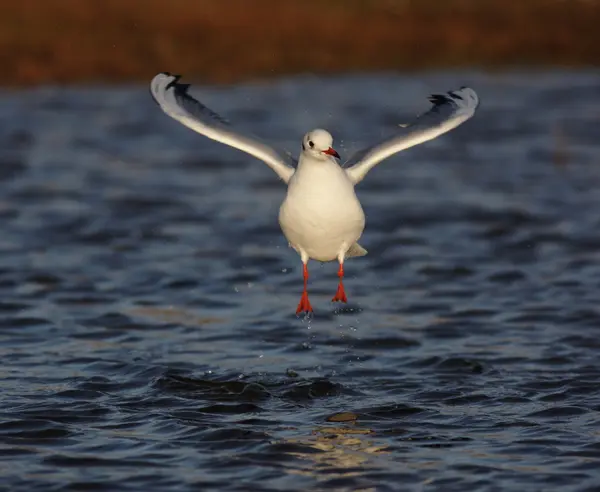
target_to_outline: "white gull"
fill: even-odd
[[[162,73],[155,76],[151,82],[151,94],[165,113],[191,129],[209,138],[243,151],[265,162],[288,186],[287,194],[280,208],[279,223],[286,238],[300,256],[303,264],[304,289],[296,313],[312,312],[307,291],[308,271],[307,264],[310,259],[324,262],[337,260],[339,281],[337,292],[332,301],[347,302],[343,281],[344,272],[343,265],[346,258],[366,255],[367,251],[357,243],[364,229],[365,218],[361,205],[356,196],[354,188],[376,164],[398,152],[435,138],[453,129],[473,116],[479,103],[475,90],[465,87],[439,95],[429,96],[433,106],[413,122],[400,128],[397,135],[357,152],[342,168],[336,160],[339,156],[332,146],[333,140],[330,133],[322,129],[312,130],[303,137],[301,154],[294,169],[291,157],[263,143],[257,138],[243,135],[234,130],[229,123],[189,94],[189,85],[179,83],[180,76]]]

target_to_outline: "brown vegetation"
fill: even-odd
[[[189,78],[211,82],[225,82],[303,72],[333,73],[342,71],[524,65],[579,66],[600,64],[600,0],[208,0],[0,0],[0,55],[3,60],[4,82],[11,85],[46,83],[115,82],[147,80],[157,72],[165,70],[184,73]]]

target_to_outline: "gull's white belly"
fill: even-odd
[[[303,252],[310,258],[320,261],[331,261],[337,259],[339,254],[344,252],[358,240],[364,230],[365,220],[362,208],[354,193],[353,188],[349,182],[347,187],[312,186],[310,189],[302,187],[295,189],[290,189],[280,209],[279,222],[285,237],[301,256]]]

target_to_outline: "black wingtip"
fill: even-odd
[[[438,106],[446,103],[449,102],[450,98],[446,95],[438,94],[433,94],[428,97],[428,99],[434,106]]]
[[[201,118],[209,116],[223,124],[229,125],[228,121],[208,108],[189,94],[190,84],[178,82],[183,77],[178,74],[172,74],[169,72],[162,72],[159,74],[171,78],[163,90],[164,92],[168,91],[175,96],[178,104],[191,113],[198,112]],[[152,94],[155,101],[160,104]]]
[[[455,103],[455,104],[459,101],[464,101],[464,97],[455,91],[449,91],[445,94],[433,94],[428,98],[431,103],[436,107],[444,104],[451,103]],[[465,85],[458,90],[462,90],[466,88]]]
[[[170,74],[165,72],[166,75],[173,78],[173,80],[166,86],[166,90],[167,89],[174,87],[176,88],[183,84],[178,83],[181,78],[181,75],[175,74]]]

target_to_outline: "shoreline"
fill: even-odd
[[[167,10],[163,0],[105,0],[95,3],[78,0],[21,0],[19,4],[4,2],[0,25],[0,52],[6,75],[0,86],[16,86],[133,83],[145,82],[159,71],[182,73],[187,80],[208,84],[226,84],[307,74],[326,76],[367,72],[412,72],[434,70],[477,70],[493,72],[518,70],[591,69],[600,67],[600,30],[596,27],[600,14],[600,1],[571,0],[567,2],[544,0],[525,0],[520,4],[507,4],[498,0],[447,0],[443,5],[434,0],[303,0],[222,0],[170,0]]]

